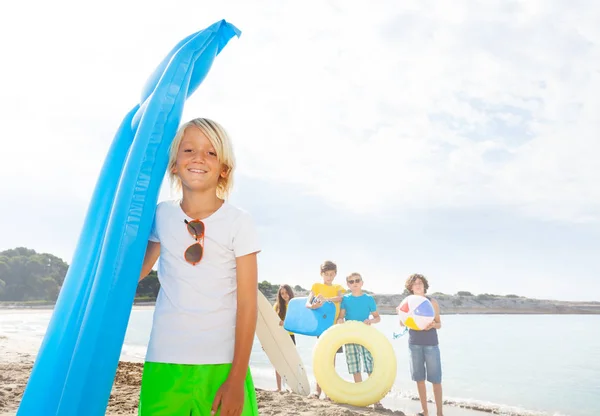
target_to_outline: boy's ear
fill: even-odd
[[[223,164],[220,176],[223,178],[227,178],[231,169],[228,166],[224,165]]]

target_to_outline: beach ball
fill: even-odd
[[[397,311],[403,324],[407,327],[414,330],[422,330],[428,326],[434,319],[435,313],[432,303],[426,297],[418,295],[410,295],[404,299],[397,308]]]

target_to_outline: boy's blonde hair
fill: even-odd
[[[208,138],[216,153],[219,163],[225,166],[226,177],[220,176],[217,185],[217,196],[222,199],[226,199],[231,191],[233,184],[233,176],[235,168],[235,159],[230,137],[222,126],[218,123],[212,120],[205,118],[197,118],[184,123],[178,130],[171,144],[169,152],[168,173],[172,189],[177,193],[180,193],[182,185],[179,176],[172,172],[176,165],[178,151],[186,129],[189,127],[197,128]]]
[[[363,280],[361,274],[357,273],[358,272],[354,272],[350,274],[346,277],[346,280],[348,280],[353,277],[357,277],[361,279],[362,280]]]

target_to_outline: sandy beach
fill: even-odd
[[[335,416],[381,415],[385,414],[402,416],[406,414],[400,411],[378,410],[336,404],[326,400],[311,399],[288,392],[276,392],[257,389],[259,412],[263,416],[286,415],[307,416],[312,415]],[[15,351],[6,337],[1,337],[0,342],[0,406],[0,416],[15,415],[33,365],[34,357],[29,352]],[[136,415],[142,371],[142,363],[126,362],[120,361],[107,408],[107,415]]]

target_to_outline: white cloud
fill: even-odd
[[[243,172],[261,178],[299,184],[326,198],[358,212],[370,212],[392,207],[504,205],[530,216],[568,220],[598,220],[598,169],[592,169],[594,156],[599,150],[598,98],[592,93],[599,80],[598,66],[600,33],[596,26],[597,9],[546,3],[458,2],[444,5],[422,2],[400,7],[394,2],[367,4],[340,2],[260,2],[261,8],[238,3],[222,7],[181,2],[169,8],[161,3],[105,4],[92,12],[66,0],[53,5],[40,3],[37,14],[28,15],[29,5],[12,5],[14,13],[5,15],[3,38],[19,39],[7,44],[14,65],[3,68],[3,78],[9,81],[2,109],[5,136],[24,135],[40,155],[32,158],[33,165],[52,162],[43,180],[50,190],[78,171],[76,182],[66,188],[91,188],[113,133],[105,127],[101,138],[89,130],[102,124],[116,128],[120,117],[134,103],[147,75],[178,39],[224,16],[242,29],[242,39],[232,41],[199,91],[188,103],[186,117],[208,114],[222,121],[234,134]],[[28,183],[37,180],[28,168],[14,168],[15,157],[3,156],[1,174],[18,171]],[[521,142],[489,131],[491,123],[502,124],[530,136]],[[505,150],[510,157],[492,164],[484,157],[491,148]],[[6,155],[25,151],[22,139],[5,145]],[[42,124],[33,135],[22,131],[33,119]],[[14,26],[19,17],[30,19],[28,26]],[[64,19],[61,11],[69,8],[75,19]],[[72,148],[77,156],[66,155]]]
[[[42,206],[51,206],[43,239],[52,248],[54,236],[68,226],[79,227],[106,153],[122,117],[134,105],[149,74],[178,40],[224,17],[242,30],[242,38],[232,40],[216,61],[205,82],[186,104],[184,117],[209,116],[221,122],[233,134],[241,175],[255,179],[251,182],[291,188],[299,195],[287,203],[300,206],[307,194],[360,218],[397,216],[389,220],[392,227],[420,212],[451,210],[503,210],[514,216],[571,223],[600,221],[600,171],[595,167],[600,148],[600,103],[597,92],[600,87],[600,7],[589,2],[561,2],[533,1],[375,2],[263,0],[253,2],[127,1],[108,0],[93,6],[72,0],[34,1],[0,5],[0,49],[2,53],[0,115],[0,196],[19,203],[0,209],[0,246],[35,245],[24,236],[39,234],[33,223],[17,224],[12,217],[36,218]],[[447,273],[467,281],[472,275],[462,275],[458,263]],[[278,222],[273,237],[295,233]],[[394,275],[395,267],[381,265],[381,275]],[[312,253],[311,262],[320,262],[321,251]],[[545,270],[538,268],[530,274],[543,277]],[[59,248],[66,252],[71,245],[62,241]],[[70,240],[77,232],[64,230]]]
[[[297,66],[286,66],[294,57],[285,55],[282,63],[288,82],[284,95],[279,88],[262,93],[257,108],[277,103],[265,130],[263,117],[255,124],[239,128],[240,133],[253,139],[247,150],[257,162],[251,172],[257,176],[285,178],[357,211],[376,210],[384,207],[467,206],[497,203],[527,215],[569,221],[598,220],[598,170],[592,168],[599,145],[596,141],[600,124],[592,115],[600,109],[593,92],[600,76],[597,71],[600,36],[592,23],[599,12],[542,3],[533,6],[502,7],[502,3],[478,9],[471,2],[433,9],[423,2],[421,9],[390,15],[375,7],[364,23],[348,33],[332,24],[321,30],[320,42],[311,45],[310,57]],[[519,141],[499,133],[486,136],[489,123],[501,123],[521,130],[526,139]],[[505,149],[510,157],[501,163],[489,164],[483,156],[489,149]],[[345,22],[359,22],[363,11],[347,6]],[[432,121],[433,115],[443,115],[446,120]],[[290,49],[296,57],[299,53],[292,42]],[[277,155],[265,162],[265,153]]]

